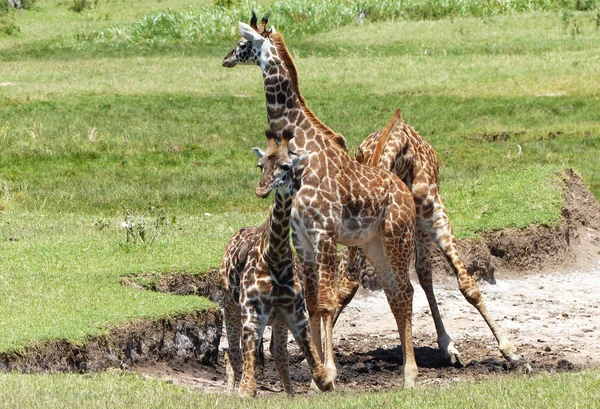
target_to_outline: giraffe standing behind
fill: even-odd
[[[357,161],[391,171],[401,178],[414,195],[417,219],[415,239],[416,258],[415,262],[417,275],[428,301],[438,336],[438,344],[441,351],[457,366],[461,366],[460,355],[446,331],[440,314],[433,290],[430,254],[432,241],[440,248],[450,263],[457,278],[460,290],[468,302],[476,308],[484,319],[496,338],[502,355],[514,367],[522,365],[527,369],[528,365],[518,353],[516,348],[502,332],[489,313],[476,283],[468,273],[460,258],[455,237],[439,192],[439,170],[437,157],[431,145],[418,133],[402,119],[399,108],[384,129],[371,133],[356,150]],[[352,299],[348,294],[353,288],[358,287],[358,281],[351,279],[346,282],[346,296],[340,295],[342,308]]]
[[[259,28],[254,15],[250,25],[239,23],[243,37],[235,48],[223,59],[223,67],[233,67],[239,64],[258,66],[262,69],[269,125],[276,132],[292,126],[295,130],[295,138],[289,143],[292,150],[306,156],[306,165],[302,177],[302,184],[294,199],[291,217],[294,245],[306,271],[306,296],[312,339],[324,361],[328,373],[334,380],[337,373],[333,352],[333,325],[337,303],[335,287],[338,263],[337,256],[337,244],[360,247],[376,269],[397,324],[403,353],[404,387],[414,387],[418,374],[412,343],[412,301],[413,289],[408,272],[414,245],[415,210],[411,193],[400,179],[389,171],[360,164],[348,156],[345,139],[322,123],[306,105],[299,89],[297,70],[281,34],[272,29],[265,30],[266,18]]]
[[[267,150],[263,153],[259,148],[254,148],[262,174],[256,193],[260,197],[267,197],[275,188],[275,200],[268,220],[260,226],[240,229],[228,243],[220,268],[220,281],[225,294],[224,318],[229,344],[228,377],[228,389],[233,392],[236,382],[240,383],[239,394],[244,397],[256,395],[255,365],[257,347],[262,338],[265,326],[271,323],[273,331],[272,355],[287,394],[293,395],[288,359],[287,342],[289,328],[312,370],[314,383],[324,392],[333,388],[333,381],[329,379],[310,337],[307,312],[302,287],[294,273],[290,237],[290,217],[293,193],[298,189],[299,179],[294,177],[294,172],[301,171],[302,159],[289,151],[288,145],[294,134],[285,130],[278,146],[276,133],[267,131]]]

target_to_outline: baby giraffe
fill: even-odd
[[[312,342],[308,327],[308,317],[302,287],[299,280],[294,274],[292,252],[290,244],[290,217],[293,195],[300,185],[300,179],[294,175],[302,175],[303,159],[289,150],[288,144],[294,133],[286,129],[279,138],[274,132],[266,131],[267,145],[266,153],[254,147],[262,175],[255,194],[265,199],[275,188],[275,200],[268,219],[261,226],[240,229],[228,243],[220,268],[220,277],[225,296],[224,318],[229,342],[228,388],[232,393],[236,383],[240,382],[239,393],[243,398],[256,396],[255,366],[257,350],[267,324],[271,324],[273,332],[271,351],[286,392],[293,396],[293,390],[290,377],[287,347],[288,327],[311,368],[314,382],[323,391],[332,390],[333,382],[329,378]]]

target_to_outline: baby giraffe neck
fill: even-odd
[[[275,199],[274,204],[271,209],[268,238],[265,246],[266,250],[265,259],[269,267],[269,270],[278,274],[288,274],[292,271],[288,268],[284,268],[286,263],[291,263],[290,230],[290,217],[292,206],[292,196],[290,191],[275,190]],[[279,281],[284,281],[293,277],[280,277]]]

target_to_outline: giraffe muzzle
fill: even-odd
[[[264,187],[258,186],[255,191],[256,195],[262,198],[264,198],[268,197],[271,192],[272,188],[271,186],[267,187]]]
[[[230,57],[225,57],[222,63],[222,66],[227,68],[231,68],[235,66],[236,64],[236,62],[234,58]]]

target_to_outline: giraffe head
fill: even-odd
[[[270,47],[269,37],[275,31],[273,27],[266,31],[266,26],[268,22],[268,14],[262,18],[260,25],[257,26],[257,17],[253,10],[250,25],[239,21],[239,26],[242,36],[237,45],[224,59],[222,63],[223,66],[229,68],[236,66],[237,64],[246,65],[260,65],[260,61],[262,56],[267,54]]]
[[[259,160],[257,165],[261,170],[262,174],[256,192],[257,196],[264,198],[268,196],[273,188],[277,190],[284,189],[288,191],[293,189],[294,173],[302,158],[290,150],[288,143],[293,138],[294,134],[291,130],[286,128],[280,137],[274,132],[266,130],[267,148],[265,152],[258,148],[253,148],[253,151]]]

